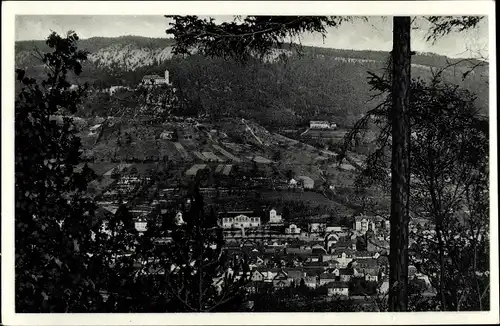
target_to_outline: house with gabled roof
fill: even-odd
[[[374,257],[374,253],[369,251],[356,251],[355,254],[354,253],[356,259],[359,259],[364,258],[362,259],[372,258]]]
[[[283,270],[279,270],[276,274],[273,279],[273,287],[276,288],[282,288],[289,287],[291,284],[292,279],[289,278],[287,273]]]
[[[264,281],[266,277],[262,272],[261,270],[255,269],[251,272],[250,276],[250,280],[253,281],[262,282]]]

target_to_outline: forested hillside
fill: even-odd
[[[89,63],[84,66],[83,72],[75,83],[87,82],[99,88],[106,88],[113,85],[137,85],[145,74],[155,73],[161,75],[165,69],[169,69],[172,82],[179,92],[180,97],[195,111],[217,116],[236,115],[254,119],[269,126],[290,126],[303,123],[314,117],[327,117],[348,127],[377,102],[370,101],[372,94],[367,83],[368,72],[382,74],[388,65],[386,52],[343,50],[322,48],[304,47],[301,53],[285,50],[286,56],[275,55],[264,62],[255,60],[249,64],[206,58],[195,55],[185,58],[172,55],[173,40],[127,36],[115,38],[92,38],[80,41],[79,47],[90,52]],[[452,63],[457,64],[447,69],[444,78],[448,81],[464,87],[477,94],[479,106],[486,112],[488,108],[487,64],[478,68],[462,82],[462,76],[471,64],[433,54],[416,54],[413,58],[412,72],[415,78],[427,78],[436,70]],[[44,69],[31,53],[36,46],[43,52],[46,46],[42,41],[25,41],[16,43],[16,66],[28,68],[28,74],[37,76]]]

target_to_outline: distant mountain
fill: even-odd
[[[133,36],[125,36],[116,38],[97,37],[78,41],[80,48],[90,51],[89,60],[77,82],[88,82],[101,87],[108,87],[112,85],[136,85],[145,74],[153,73],[162,75],[165,69],[169,69],[172,81],[186,100],[203,111],[230,115],[235,114],[264,121],[268,124],[295,124],[317,115],[328,115],[348,125],[374,105],[369,101],[371,93],[366,81],[368,71],[381,74],[387,69],[389,53],[379,51],[361,51],[311,47],[303,47],[301,54],[294,50],[276,50],[263,61],[254,60],[244,65],[235,62],[195,55],[186,58],[173,55],[172,50],[175,40],[164,38],[149,38]],[[488,64],[479,67],[462,82],[462,75],[473,63],[429,53],[418,53],[412,57],[412,73],[414,77],[428,78],[433,70],[455,64],[453,68],[446,69],[445,79],[472,91],[478,95],[478,104],[486,113],[488,109]],[[44,67],[31,53],[36,46],[42,53],[49,50],[43,41],[24,41],[15,43],[16,67],[27,67],[29,75],[40,76]]]
[[[118,67],[125,70],[134,70],[138,68],[161,63],[173,57],[172,48],[175,41],[169,38],[150,38],[138,36],[122,36],[117,38],[101,37],[95,37],[79,41],[79,46],[91,53],[89,60],[103,67]],[[381,51],[370,51],[348,50],[314,47],[304,47],[304,53],[315,53],[318,58],[333,57],[346,62],[382,62],[386,60],[388,53]],[[48,47],[42,39],[33,41],[20,41],[15,43],[16,65],[27,66],[39,64],[38,60],[29,54],[37,47],[41,52],[49,51]],[[426,52],[416,54],[412,59],[412,66],[423,69],[429,69],[433,67],[440,67],[462,61],[461,59],[452,59],[432,53]],[[269,56],[266,61],[275,61],[283,54],[290,56],[292,50],[277,50]],[[466,63],[457,65],[461,68],[467,68]]]

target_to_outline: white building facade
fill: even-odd
[[[330,123],[327,121],[310,121],[310,128],[313,129],[329,129],[330,127]]]
[[[349,294],[348,284],[342,284],[340,285],[333,285],[328,287],[328,296],[348,296]]]
[[[260,217],[251,217],[244,215],[239,215],[235,217],[226,217],[222,218],[222,226],[224,229],[241,228],[256,228],[261,226],[261,222]]]
[[[165,70],[164,74],[164,78],[158,75],[147,75],[143,77],[142,82],[143,84],[148,85],[171,85],[171,83],[169,79],[169,71]]]

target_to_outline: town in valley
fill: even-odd
[[[191,34],[183,34],[192,20],[211,29],[213,21],[176,16],[175,38],[132,36],[78,38],[78,30],[64,35],[50,34],[46,41],[25,39],[16,41],[16,292],[18,312],[245,312],[489,310],[488,67],[487,59],[459,59],[423,51],[411,53],[410,121],[407,179],[407,224],[391,225],[391,210],[403,207],[393,199],[398,166],[390,147],[398,145],[391,116],[392,55],[387,51],[338,49],[328,46],[282,44],[260,56],[253,53],[242,61],[224,56],[225,45],[211,48],[209,42],[192,53],[182,52],[178,47],[191,45]],[[388,300],[396,276],[406,281],[404,307]],[[406,244],[400,248],[409,259],[391,260],[391,238],[399,230]],[[24,33],[33,18],[21,16],[18,30]],[[374,22],[392,32],[391,18]],[[408,273],[390,273],[401,261]],[[485,21],[469,19],[464,23],[483,26]],[[153,18],[134,16],[137,21],[156,22]],[[432,18],[419,18],[422,23],[441,22]],[[460,40],[459,32],[444,37]],[[84,27],[93,25],[79,15]],[[63,15],[49,21],[70,19]]]

